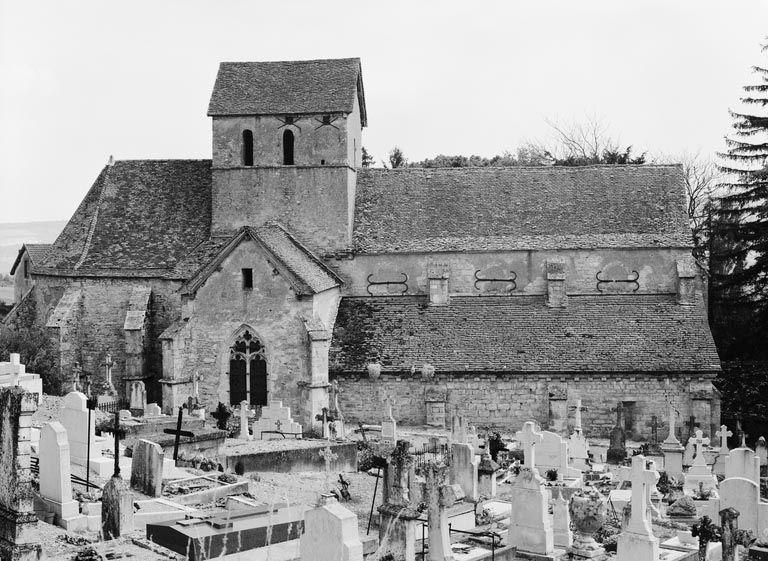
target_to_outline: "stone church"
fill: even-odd
[[[149,398],[171,414],[198,386],[200,399],[211,411],[218,402],[262,404],[280,398],[307,427],[328,403],[329,381],[338,381],[340,408],[347,421],[379,422],[389,402],[398,421],[421,425],[460,413],[475,425],[518,428],[528,419],[563,431],[579,398],[588,436],[605,435],[616,422],[616,406],[622,404],[626,429],[647,436],[651,418],[666,419],[669,405],[707,430],[719,423],[719,399],[711,382],[721,369],[709,328],[686,214],[681,166],[649,165],[374,170],[362,167],[362,131],[368,119],[360,59],[287,62],[227,62],[220,65],[207,113],[213,119],[211,160],[112,160],[104,167],[56,242],[26,270],[34,282],[16,308],[30,310],[51,336],[65,379],[76,364],[100,377],[110,354],[113,378],[124,399],[133,381],[144,381]]]

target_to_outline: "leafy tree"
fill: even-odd
[[[365,168],[372,167],[374,163],[374,158],[370,154],[365,147],[362,147],[362,167]]]
[[[62,382],[55,364],[56,354],[44,329],[35,324],[21,325],[16,324],[12,326],[0,326],[0,361],[9,361],[9,353],[19,353],[21,362],[25,365],[28,372],[39,374],[42,378],[44,394],[57,395],[62,392]]]
[[[396,146],[390,152],[388,156],[389,165],[390,165],[392,169],[403,167],[407,164],[407,159],[404,154],[400,148]]]

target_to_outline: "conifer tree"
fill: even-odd
[[[728,179],[719,185],[723,194],[716,202],[712,219],[711,246],[711,296],[714,330],[733,328],[740,324],[748,330],[742,335],[749,339],[750,333],[757,341],[768,332],[768,64],[752,67],[757,77],[756,83],[744,87],[746,94],[740,98],[744,109],[731,112],[734,132],[726,140],[727,151],[720,154],[723,162],[719,167]],[[764,53],[768,52],[768,43],[761,48]],[[726,340],[735,334],[722,334]],[[736,314],[750,317],[734,318]]]

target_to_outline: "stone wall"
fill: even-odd
[[[34,493],[32,485],[31,458],[31,425],[32,415],[37,408],[37,396],[17,387],[0,388],[0,558],[17,561],[37,561],[40,547],[37,531],[37,519],[34,509]]]
[[[447,393],[446,416],[461,415],[478,427],[490,426],[519,431],[525,421],[535,420],[544,428],[554,427],[556,419],[550,419],[551,400],[566,398],[569,407],[580,397],[587,410],[582,413],[584,432],[589,437],[607,437],[616,420],[616,414],[610,410],[619,402],[634,403],[634,432],[639,436],[648,437],[651,431],[646,424],[654,414],[665,426],[668,416],[668,401],[672,400],[680,415],[677,426],[687,434],[682,424],[691,414],[695,414],[705,433],[714,434],[714,429],[719,423],[719,405],[710,378],[669,373],[607,374],[582,374],[559,377],[534,374],[507,375],[487,374],[437,374],[433,381],[424,381],[418,372],[399,375],[383,374],[376,381],[365,375],[330,375],[338,381],[342,392],[338,401],[346,422],[380,423],[385,413],[385,399],[394,399],[393,413],[397,422],[408,425],[424,425],[426,421],[425,391],[438,389]],[[573,413],[569,411],[567,423],[571,427]],[[708,412],[699,408],[702,403],[708,403]],[[666,429],[659,429],[659,435],[666,438]],[[702,397],[709,394],[711,401],[691,397]]]

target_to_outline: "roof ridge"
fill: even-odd
[[[361,57],[342,57],[338,58],[324,58],[312,59],[290,60],[276,60],[254,61],[253,60],[247,61],[220,61],[219,65],[228,64],[274,64],[287,63],[291,64],[312,63],[332,61],[361,61]]]
[[[682,163],[673,163],[671,164],[596,164],[581,166],[536,166],[532,165],[484,166],[456,166],[422,167],[409,166],[394,168],[359,168],[363,172],[396,172],[419,171],[453,171],[457,172],[470,170],[474,171],[485,172],[508,170],[558,171],[581,171],[597,169],[630,169],[634,170],[641,169],[667,169],[682,168]]]

